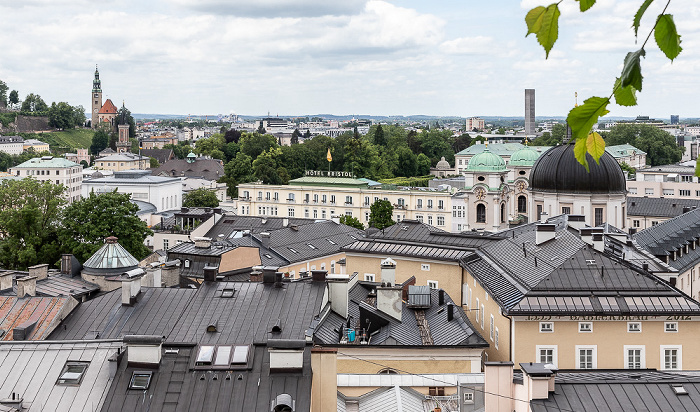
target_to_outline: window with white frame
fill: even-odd
[[[305,218],[309,218],[309,209],[304,209],[304,216]]]
[[[645,368],[645,346],[634,346],[624,345],[624,361],[625,369],[641,369]]]
[[[557,365],[557,345],[548,346],[536,345],[536,356],[537,362],[546,364],[550,364]]]
[[[463,394],[464,400],[463,398],[463,403],[466,404],[473,404],[474,402],[474,393],[472,392],[466,392],[466,390]]]
[[[653,195],[654,193],[654,188],[645,188],[645,195]]]
[[[432,225],[433,223],[433,217],[432,215],[428,215],[428,225]]]
[[[678,322],[665,322],[664,327],[664,331],[667,332],[678,332]]]
[[[494,338],[494,331],[495,333],[494,326],[494,316],[492,315],[490,315],[490,338],[493,342]]]
[[[479,312],[478,314],[480,300],[478,299],[480,298],[476,298],[476,302],[475,309],[477,312],[477,316],[475,318],[477,323],[479,323]]]
[[[437,219],[437,225],[440,226],[444,226],[445,224],[445,220],[444,216],[438,216]]]
[[[499,330],[497,326],[495,329],[495,335],[494,344],[496,349],[498,350],[499,346]]]
[[[295,210],[292,206],[291,208],[288,208],[288,217],[294,217],[295,215]]]
[[[481,321],[482,329],[484,328],[485,322],[485,309],[483,303],[480,308],[481,310]]]
[[[550,333],[554,331],[554,327],[553,322],[540,322],[539,324],[539,328],[540,332],[545,333]]]
[[[675,346],[661,345],[661,363],[662,369],[667,370],[677,370],[682,369],[682,346]]]
[[[637,188],[635,187],[630,187],[632,188],[628,188],[628,192],[631,194],[637,194]]]
[[[582,346],[576,345],[576,369],[593,369],[597,368],[597,346]]]
[[[593,331],[593,329],[592,322],[579,322],[579,332],[585,333],[589,333]]]
[[[375,280],[375,274],[365,273],[364,276],[364,281],[369,282],[374,282]]]
[[[330,272],[331,274],[335,274],[335,262],[336,261],[332,260],[330,266]]]
[[[627,324],[627,328],[628,332],[636,333],[640,333],[642,331],[642,327],[641,322],[628,322]]]
[[[674,195],[674,189],[663,189],[662,192],[664,196],[670,196]]]
[[[438,281],[432,280],[428,280],[427,283],[430,289],[434,289],[435,290],[439,289],[438,285]]]
[[[421,270],[424,271],[430,271],[430,264],[421,264]]]
[[[167,250],[169,246],[169,240],[167,239],[163,239],[163,249],[167,251]]]

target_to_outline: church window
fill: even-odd
[[[486,208],[484,204],[478,204],[476,207],[476,221],[479,223],[486,223]]]
[[[527,211],[527,200],[525,196],[524,195],[520,195],[517,200],[518,204],[518,212],[521,213],[526,213]]]

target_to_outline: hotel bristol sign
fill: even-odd
[[[306,170],[305,173],[306,176],[321,177],[337,177],[350,178],[354,178],[352,172],[340,171],[326,171],[310,170]]]

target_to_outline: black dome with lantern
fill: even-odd
[[[534,164],[531,170],[529,179],[531,191],[563,193],[579,193],[583,194],[598,193],[602,194],[611,193],[626,193],[626,185],[624,173],[615,159],[606,150],[597,164],[590,154],[586,154],[590,170],[590,174],[575,158],[573,144],[563,144],[554,147],[543,153]]]

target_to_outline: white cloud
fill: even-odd
[[[463,37],[443,42],[440,46],[441,51],[448,54],[486,54],[493,52],[494,42],[493,38],[484,36],[476,36],[474,37]]]
[[[174,3],[193,10],[221,15],[230,15],[260,18],[291,17],[312,17],[330,15],[341,15],[358,14],[363,10],[367,0],[345,0],[339,1],[317,0],[299,0],[293,1],[283,0],[169,0]]]

